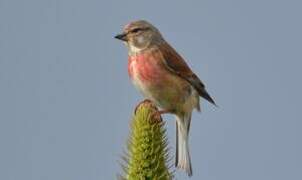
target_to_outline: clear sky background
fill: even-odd
[[[216,108],[203,100],[202,104],[203,112],[193,114],[190,144],[194,174],[192,180],[285,180],[302,180],[302,121],[301,95],[302,89],[302,22],[301,1],[296,0],[234,0],[170,1],[154,0],[150,1],[56,0],[0,0],[0,180],[107,180],[116,178],[116,174],[122,172],[119,165],[129,131],[129,123],[134,107],[143,98],[132,85],[127,74],[127,51],[122,43],[113,38],[127,22],[138,19],[146,19],[159,28],[164,36],[178,51],[207,86],[208,90],[221,108]],[[174,117],[166,115],[170,144],[174,153],[175,147]],[[177,172],[176,179],[187,179],[186,174]]]

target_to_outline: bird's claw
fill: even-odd
[[[152,102],[148,99],[146,99],[142,101],[135,107],[134,113],[135,115],[137,111],[141,104],[148,102]]]

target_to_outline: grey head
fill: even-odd
[[[125,42],[129,50],[130,55],[131,53],[137,53],[147,48],[160,43],[164,41],[164,40],[158,29],[155,27],[150,23],[144,20],[137,20],[139,21],[135,21],[131,22],[124,26],[123,30],[124,31],[120,34],[114,37]]]

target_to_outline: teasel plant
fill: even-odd
[[[166,134],[165,124],[160,115],[156,115],[157,110],[156,106],[149,100],[145,100],[138,105],[136,109],[132,120],[130,126],[131,130],[128,141],[127,146],[127,150],[122,157],[123,161],[121,165],[123,169],[123,175],[119,175],[117,179],[130,180],[169,180],[173,178],[173,173],[172,168],[171,157],[169,153],[168,142]]]

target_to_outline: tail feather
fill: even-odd
[[[188,176],[192,176],[192,171],[191,160],[189,150],[189,146],[188,142],[189,138],[189,129],[191,118],[191,113],[188,115],[186,115],[182,117],[177,116],[176,123],[176,155],[175,166],[180,169],[184,170],[187,172]]]
[[[209,102],[216,106],[217,106],[215,102],[206,90],[204,87],[199,93],[201,97],[202,97],[208,101]]]

